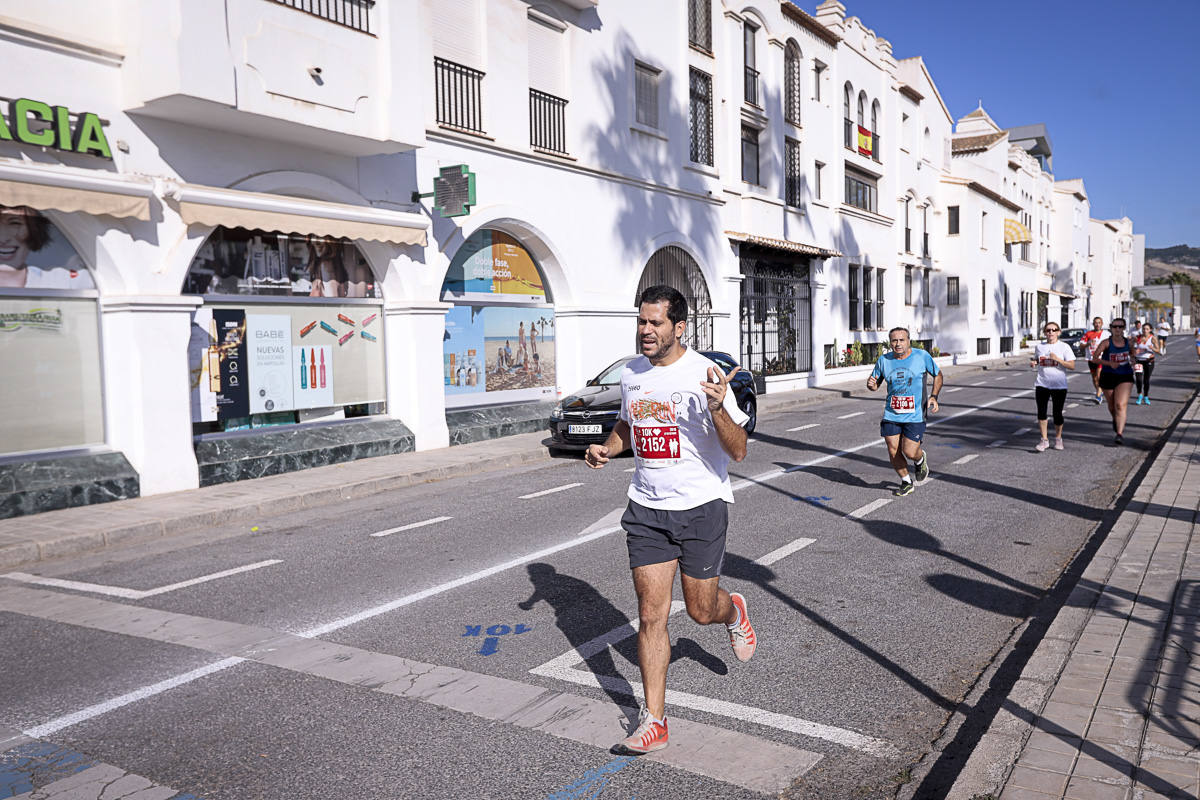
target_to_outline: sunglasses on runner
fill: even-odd
[[[1124,329],[1126,326],[1123,324],[1112,324],[1114,325],[1110,325],[1110,328],[1120,329]]]
[[[1059,332],[1061,328],[1055,327],[1047,327],[1043,330],[1046,332]]]

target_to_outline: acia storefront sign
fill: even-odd
[[[16,141],[26,144],[98,156],[111,159],[112,155],[99,117],[93,112],[78,113],[73,127],[71,123],[71,113],[65,106],[52,106],[44,102],[23,98],[10,101],[8,119],[0,113],[0,140]]]

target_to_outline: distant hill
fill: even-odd
[[[1155,261],[1167,264],[1185,265],[1195,267],[1200,267],[1200,248],[1193,247],[1183,244],[1165,248],[1145,248],[1145,257],[1147,261]]]

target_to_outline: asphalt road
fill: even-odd
[[[1196,387],[1197,364],[1183,351],[1158,365],[1153,405],[1131,407],[1125,447],[1114,447],[1106,409],[1093,405],[1086,370],[1072,377],[1064,452],[1034,453],[1033,372],[1022,368],[966,372],[948,381],[926,442],[933,474],[910,497],[892,497],[896,479],[877,431],[883,396],[835,392],[818,404],[761,416],[745,462],[734,466],[735,495],[723,584],[746,595],[760,644],[752,662],[736,662],[721,627],[698,627],[682,612],[671,618],[674,657],[668,681],[672,745],[658,757],[636,760],[610,754],[637,684],[634,599],[622,535],[615,529],[633,462],[626,457],[592,472],[577,458],[430,484],[229,529],[37,565],[37,581],[0,575],[0,726],[51,743],[45,749],[111,765],[165,789],[115,797],[280,798],[749,798],[782,791],[790,798],[895,797],[959,703],[1072,558]],[[0,755],[0,799],[15,794],[36,763]]]

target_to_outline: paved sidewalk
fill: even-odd
[[[1200,636],[1200,536],[1197,513],[1200,502],[1200,398],[1193,398],[1170,440],[1164,446],[1062,608],[948,794],[949,800],[1043,800],[1062,797],[1083,800],[1151,800],[1155,798],[1196,798],[1200,793],[1200,659],[1194,656]]]
[[[549,432],[541,431],[446,448],[378,457],[209,487],[0,520],[0,570],[9,570],[53,558],[100,550],[116,544],[148,541],[208,527],[245,523],[249,526],[268,516],[381,493],[416,484],[550,460],[551,456],[543,443]],[[865,377],[825,387],[764,395],[759,397],[759,415],[821,402],[832,397],[866,396]],[[944,368],[948,377],[1025,362],[1019,355],[985,362]]]

